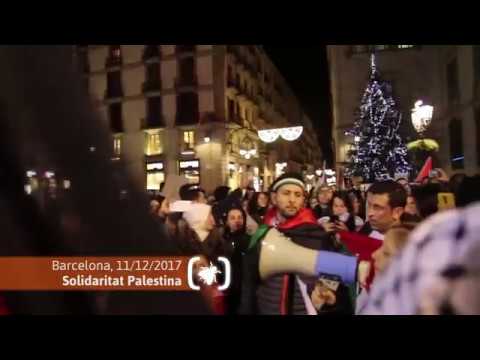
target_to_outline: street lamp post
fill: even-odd
[[[407,146],[409,150],[417,150],[419,154],[413,157],[419,162],[418,167],[426,160],[422,158],[429,156],[431,151],[438,151],[439,147],[438,143],[432,139],[426,139],[424,135],[431,123],[433,118],[434,108],[433,106],[424,104],[422,100],[418,100],[415,104],[411,114],[412,124],[419,137],[416,141],[410,142]],[[423,152],[424,156],[421,156]]]
[[[415,104],[414,110],[413,108],[411,117],[412,119],[412,124],[419,135],[422,139],[425,132],[431,123],[433,117],[433,113],[434,109],[433,106],[423,104],[423,101],[419,100]]]

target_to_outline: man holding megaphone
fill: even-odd
[[[353,313],[353,307],[345,284],[356,283],[359,268],[365,273],[362,278],[368,275],[368,265],[362,263],[360,267],[356,258],[339,254],[336,245],[331,236],[318,225],[313,212],[305,207],[305,184],[301,176],[295,173],[287,173],[278,178],[271,187],[271,198],[274,205],[265,216],[265,224],[260,227],[251,240],[248,254],[245,259],[240,313],[247,314],[282,315],[301,315],[327,313]],[[326,294],[324,302],[319,301],[319,294]]]

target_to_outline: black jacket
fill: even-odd
[[[317,219],[324,217],[333,215],[329,206],[323,207],[320,204],[314,207],[313,211],[316,218]]]
[[[258,269],[261,246],[261,240],[256,245],[254,249],[246,254],[244,258],[244,263],[241,301],[239,313],[243,314],[280,315],[280,302],[284,279],[286,274],[274,276],[264,281],[261,281]],[[330,251],[339,251],[330,235],[325,232],[322,228],[314,224],[304,224],[297,227],[281,231],[288,237],[298,245],[312,249]],[[307,313],[300,290],[293,274],[288,274],[289,288],[288,314],[301,315],[306,315]],[[319,314],[353,314],[353,307],[348,292],[348,288],[342,284],[337,291],[337,304],[323,309]],[[300,278],[307,286],[310,295],[313,290],[314,286],[317,279],[309,277],[301,276]]]
[[[242,291],[242,269],[244,265],[245,254],[251,237],[247,234],[245,229],[233,233],[226,229],[223,236],[229,259],[231,263],[232,277],[232,282],[227,294],[227,314],[238,314],[238,313]]]

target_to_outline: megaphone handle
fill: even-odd
[[[348,256],[336,253],[325,251],[319,251],[316,261],[315,270],[317,276],[321,274],[326,274],[333,275],[341,277],[342,281],[347,284],[354,284],[356,281],[357,268],[358,262],[356,257]]]

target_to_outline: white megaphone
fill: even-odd
[[[261,246],[259,264],[259,269],[260,277],[264,280],[276,274],[291,273],[299,274],[307,276],[318,276],[321,274],[326,274],[340,277],[345,284],[354,284],[357,280],[361,283],[365,283],[370,271],[370,263],[365,261],[359,263],[356,257],[325,251],[318,251],[310,249],[294,244],[290,239],[273,227],[265,236],[261,242]]]

